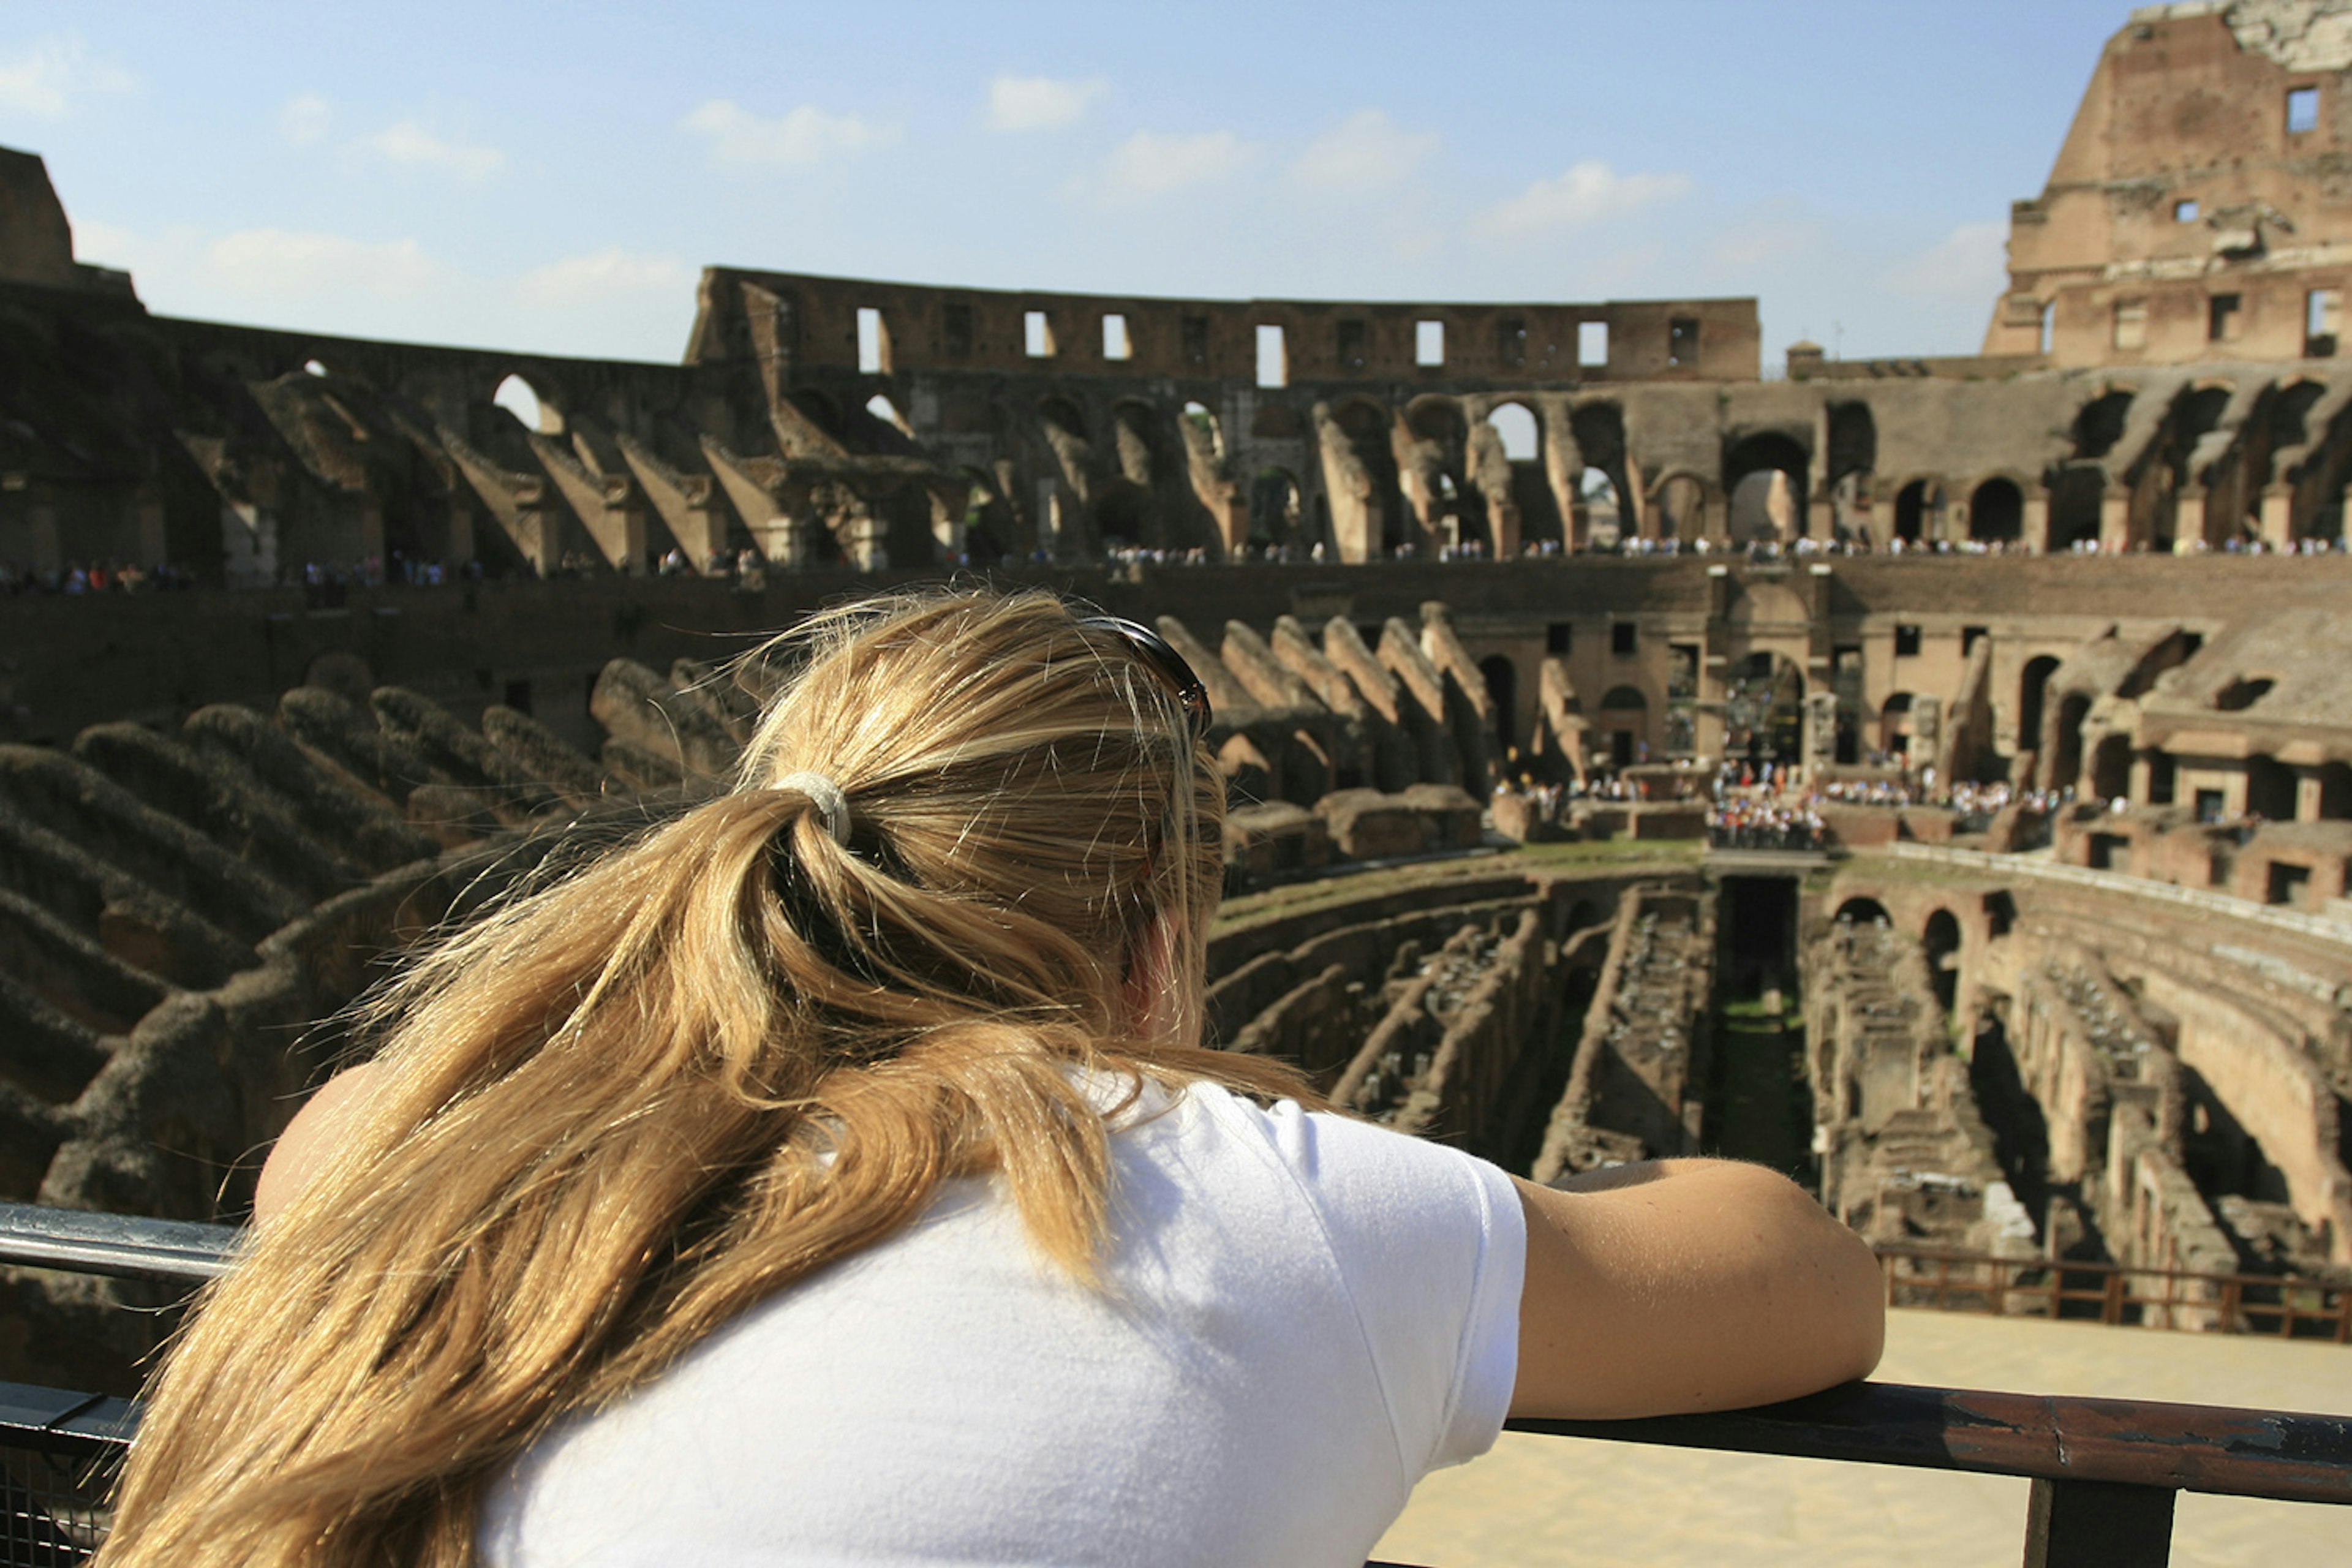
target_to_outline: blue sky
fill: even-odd
[[[1974,352],[1998,288],[2008,202],[2038,193],[2100,48],[2128,6],[2080,0],[1640,0],[1636,3],[1246,5],[657,4],[549,5],[15,5],[0,17],[0,142],[44,153],[88,260],[129,267],[158,312],[383,337],[669,361],[684,347],[698,268],[710,262],[967,285],[1222,297],[1574,300],[1725,294],[1760,298],[1768,366],[1802,334],[1851,356]]]

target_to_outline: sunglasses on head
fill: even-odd
[[[1183,657],[1160,633],[1138,622],[1116,616],[1103,616],[1081,618],[1077,623],[1082,628],[1108,630],[1121,637],[1163,680],[1181,705],[1196,734],[1205,732],[1213,717],[1207,688]]]

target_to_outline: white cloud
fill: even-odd
[[[1999,294],[2007,284],[2006,225],[1996,221],[1960,226],[1939,242],[1896,265],[1886,276],[1887,286],[1900,293],[1977,303]]]
[[[497,174],[507,163],[504,153],[495,148],[455,143],[437,137],[415,121],[403,121],[365,140],[364,144],[398,165],[428,169],[450,174],[467,183],[478,183]]]
[[[1293,178],[1305,186],[1340,192],[1371,192],[1391,187],[1410,178],[1438,148],[1442,138],[1436,132],[1408,132],[1399,128],[1383,110],[1369,109],[1351,114],[1313,140],[1290,169]]]
[[[396,298],[418,296],[444,279],[444,268],[426,256],[413,239],[372,243],[337,235],[257,229],[229,234],[211,243],[205,251],[205,269],[211,282],[230,291],[260,295],[292,295],[352,289]]]
[[[53,35],[37,40],[20,53],[0,59],[0,108],[44,119],[58,119],[68,112],[73,98],[88,92],[122,92],[136,87],[136,79],[128,73],[105,62],[92,61],[81,38],[71,35]]]
[[[1228,179],[1251,163],[1258,149],[1227,131],[1184,136],[1139,131],[1114,149],[1097,175],[1076,182],[1072,189],[1106,205],[1132,205],[1190,188]]]
[[[808,166],[888,141],[890,130],[850,115],[835,115],[810,105],[800,105],[778,119],[763,119],[726,100],[712,100],[688,115],[681,124],[709,139],[710,154],[717,162]]]
[[[990,130],[1013,132],[1056,129],[1075,122],[1083,116],[1093,100],[1108,93],[1110,84],[1103,79],[1064,79],[1002,75],[991,81],[985,122]]]
[[[596,253],[566,258],[530,270],[519,280],[518,290],[525,303],[544,308],[589,304],[639,290],[677,289],[691,276],[684,263],[673,257],[631,253],[615,247]]]
[[[1592,222],[1676,198],[1690,189],[1690,179],[1681,173],[1618,174],[1606,161],[1594,159],[1579,162],[1559,176],[1535,181],[1523,193],[1478,215],[1478,226],[1492,235],[1512,238]]]
[[[300,144],[319,141],[329,132],[331,110],[326,100],[317,94],[305,92],[289,100],[279,113],[280,132],[289,141]]]

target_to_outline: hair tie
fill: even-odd
[[[845,848],[850,843],[849,805],[844,792],[827,776],[814,772],[801,771],[793,773],[777,781],[773,787],[778,790],[797,791],[809,799],[820,812],[827,831],[836,844]]]

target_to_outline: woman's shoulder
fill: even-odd
[[[1189,1162],[1225,1161],[1254,1168],[1320,1209],[1368,1210],[1400,1215],[1423,1210],[1440,1215],[1486,1215],[1498,1205],[1517,1211],[1507,1175],[1461,1149],[1402,1133],[1379,1123],[1286,1099],[1263,1100],[1208,1079],[1188,1079],[1166,1085],[1148,1075],[1097,1075],[1088,1092],[1104,1108],[1122,1142],[1138,1143],[1139,1152],[1160,1150]]]

